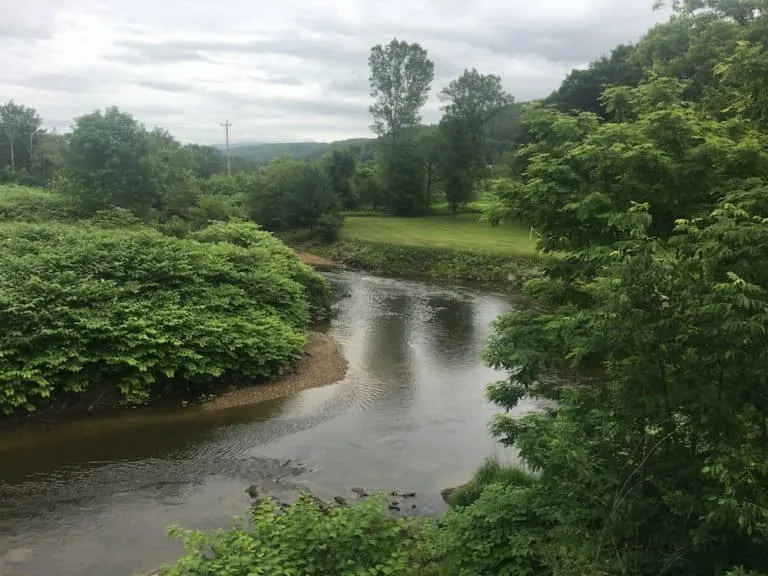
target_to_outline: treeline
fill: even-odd
[[[304,162],[284,156],[265,165],[233,156],[231,177],[226,170],[226,158],[215,147],[179,144],[167,131],[157,128],[149,130],[131,116],[113,107],[76,118],[69,134],[42,131],[38,111],[10,101],[0,107],[0,182],[46,186],[76,199],[81,216],[111,208],[125,208],[143,219],[178,230],[196,229],[208,221],[249,218],[271,231],[310,229],[324,239],[332,239],[341,222],[341,210],[373,209],[400,215],[425,214],[434,203],[447,202],[454,211],[474,198],[480,182],[488,173],[489,159],[498,157],[506,136],[519,117],[520,108],[503,89],[499,77],[469,70],[442,90],[443,116],[439,126],[421,126],[419,113],[430,90],[434,73],[432,63],[422,46],[394,40],[389,45],[373,47],[370,60],[372,90],[376,97],[371,110],[378,139],[373,147],[354,142],[344,147],[333,147],[317,160]]]
[[[519,147],[504,160],[510,178],[499,183],[489,218],[525,218],[541,233],[540,249],[554,254],[541,275],[526,284],[527,306],[498,320],[484,358],[491,365],[508,371],[510,377],[489,387],[489,398],[501,408],[512,409],[527,394],[553,400],[553,408],[515,419],[505,411],[492,420],[492,433],[519,451],[525,471],[486,466],[455,500],[456,508],[438,522],[394,521],[373,505],[327,511],[306,499],[285,513],[265,503],[256,508],[251,526],[209,536],[189,535],[189,555],[166,573],[200,575],[218,571],[245,574],[254,569],[300,573],[511,576],[763,576],[768,574],[768,138],[768,5],[765,0],[699,0],[673,3],[674,15],[634,45],[621,46],[585,70],[573,72],[550,98],[527,105],[522,115]]]

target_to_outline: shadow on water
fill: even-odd
[[[465,481],[488,454],[514,459],[514,454],[503,450],[488,436],[487,423],[494,410],[484,399],[484,385],[500,376],[480,363],[479,354],[493,319],[514,306],[508,297],[483,291],[395,280],[347,272],[328,275],[339,297],[329,332],[341,342],[350,367],[343,381],[268,403],[216,412],[168,406],[75,418],[62,418],[49,423],[35,421],[0,430],[0,576],[107,574],[126,576],[176,558],[180,552],[179,545],[166,539],[166,525],[178,524],[199,530],[228,525],[233,516],[245,514],[249,500],[243,490],[253,482],[278,488],[289,485],[279,461],[290,459],[308,471],[289,480],[328,498],[356,485],[373,490],[415,490],[428,513],[443,511],[439,490]],[[519,406],[520,412],[536,408],[530,401]]]

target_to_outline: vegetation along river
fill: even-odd
[[[232,517],[245,514],[250,499],[244,490],[253,482],[279,493],[282,486],[305,486],[327,499],[357,486],[372,490],[404,490],[416,492],[422,512],[439,514],[444,507],[439,490],[465,482],[487,455],[513,459],[489,437],[487,425],[494,408],[484,399],[484,385],[500,376],[478,359],[492,321],[515,304],[509,297],[485,291],[381,278],[358,273],[328,274],[340,299],[329,333],[341,342],[350,365],[343,381],[263,404],[217,411],[159,407],[44,422],[39,421],[0,430],[0,576],[21,576],[103,574],[126,576],[176,559],[181,546],[167,537],[166,525],[205,529],[228,525]],[[521,412],[535,407],[529,400],[518,407]]]

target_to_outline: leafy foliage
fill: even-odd
[[[163,576],[207,576],[213,574],[235,576],[269,575],[324,576],[328,575],[353,576],[364,574],[374,576],[396,575],[401,576],[423,574],[413,559],[413,545],[419,535],[419,524],[394,519],[385,514],[383,500],[374,499],[349,507],[329,508],[304,493],[297,502],[283,511],[274,501],[263,499],[252,509],[250,521],[227,531],[218,531],[208,535],[199,532],[172,530],[185,544],[188,553],[182,560],[162,571]]]
[[[31,411],[39,403],[62,393],[76,393],[105,383],[116,382],[128,403],[143,402],[164,383],[184,386],[236,377],[259,381],[276,374],[280,367],[293,360],[303,343],[312,310],[323,306],[322,293],[328,289],[281,242],[250,224],[222,224],[203,230],[184,241],[141,227],[104,228],[86,224],[73,225],[52,223],[39,225],[3,223],[0,251],[0,312],[4,329],[0,343],[0,410],[7,412],[23,407]]]
[[[599,99],[610,122],[591,112],[565,113],[544,105],[530,106],[523,116],[528,142],[517,152],[515,178],[497,191],[502,204],[492,210],[491,217],[525,216],[542,233],[541,249],[564,253],[525,288],[532,307],[499,319],[485,356],[491,365],[509,370],[510,377],[490,387],[488,396],[503,408],[513,407],[526,393],[555,399],[557,408],[515,420],[499,414],[491,428],[503,442],[515,445],[526,464],[537,472],[538,480],[504,505],[504,518],[518,517],[506,533],[530,527],[529,511],[537,512],[529,548],[548,574],[711,575],[765,573],[768,569],[768,468],[766,464],[768,398],[765,361],[768,277],[765,272],[768,205],[765,200],[766,153],[761,96],[762,47],[740,41],[710,45],[715,35],[761,35],[762,18],[752,21],[757,2],[687,2],[682,14],[640,43],[647,79],[635,85],[605,87]],[[581,377],[578,387],[561,387],[554,376],[567,363]],[[686,46],[685,55],[662,49],[661,41]],[[508,558],[504,566],[517,566],[517,560]],[[501,544],[491,554],[502,554]]]
[[[254,177],[247,198],[249,214],[253,220],[268,230],[279,231],[314,227],[323,215],[336,213],[339,208],[339,201],[332,189],[327,177],[319,167],[301,162],[289,157],[284,157],[270,163],[262,174]]]
[[[71,199],[62,195],[40,189],[14,186],[0,186],[0,221],[42,222],[52,220],[63,220],[75,218],[75,206]]]

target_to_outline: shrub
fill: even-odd
[[[331,290],[327,282],[319,276],[308,266],[302,263],[296,256],[294,251],[279,240],[270,233],[260,230],[259,226],[252,223],[240,222],[225,223],[217,222],[192,234],[191,238],[200,242],[208,243],[213,242],[224,242],[233,244],[252,251],[257,250],[269,255],[271,264],[279,274],[287,276],[302,286],[308,301],[310,317],[314,320],[324,319],[329,314],[331,303]]]
[[[495,485],[518,487],[529,487],[536,481],[532,474],[518,467],[504,467],[495,459],[489,458],[476,472],[472,480],[466,484],[456,489],[451,496],[452,504],[456,506],[468,506],[477,501],[488,486]]]
[[[532,488],[498,484],[490,484],[482,493],[476,502],[469,506],[455,509],[446,515],[439,530],[433,532],[429,548],[440,567],[439,574],[449,576],[548,576],[552,574],[541,559],[546,552],[544,535],[549,527],[538,511]]]
[[[77,393],[103,383],[116,383],[129,403],[144,402],[160,384],[191,385],[235,377],[258,381],[275,375],[281,367],[295,358],[305,341],[305,333],[322,284],[286,247],[269,234],[247,224],[221,224],[198,233],[195,239],[177,239],[144,227],[109,229],[86,223],[75,225],[56,223],[41,225],[10,223],[0,225],[0,319],[4,329],[0,336],[0,410],[7,413],[21,407],[32,411],[37,404],[61,393]],[[225,239],[247,238],[248,242],[230,242]]]
[[[262,500],[254,508],[249,522],[240,524],[229,530],[220,530],[210,534],[172,529],[172,533],[185,542],[186,556],[160,573],[164,576],[207,576],[211,575],[246,576],[256,575],[339,576],[424,575],[412,556],[420,532],[418,523],[390,517],[385,513],[383,500],[372,499],[353,506],[328,508],[304,493],[298,501],[285,510],[269,499]]]
[[[0,221],[44,222],[54,220],[65,220],[74,218],[74,204],[71,198],[55,193],[36,188],[32,188],[17,186],[0,186]]]
[[[340,229],[343,223],[343,217],[339,215],[328,213],[319,218],[315,226],[315,235],[319,241],[327,244],[333,242],[338,239]]]

